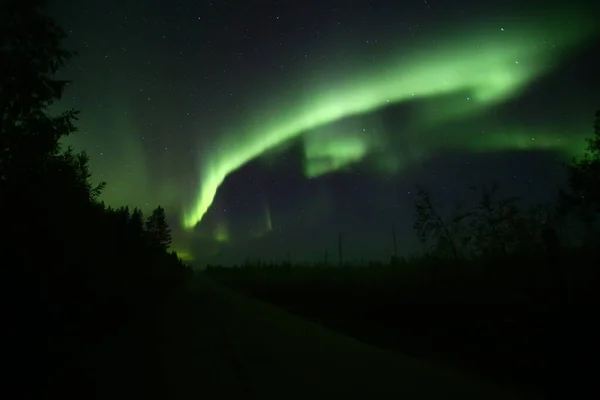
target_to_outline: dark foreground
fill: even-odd
[[[425,361],[371,346],[324,328],[269,305],[201,280],[197,281],[173,295],[156,311],[140,314],[130,319],[127,327],[113,334],[85,355],[72,360],[50,379],[51,394],[64,398],[198,398],[206,396],[259,399],[304,398],[311,396],[325,396],[337,398],[411,398],[421,399],[438,398],[519,398],[514,392],[480,379],[475,379]]]
[[[340,268],[323,266],[260,265],[235,268],[209,268],[206,273],[220,283],[340,333],[389,351],[431,361],[476,377],[547,398],[563,398],[584,397],[597,392],[593,363],[598,354],[598,327],[595,309],[598,302],[598,270],[583,259],[568,257],[559,270],[565,275],[558,279],[559,274],[544,258],[506,261],[473,266],[457,277],[452,271],[452,265],[424,264],[378,265]]]

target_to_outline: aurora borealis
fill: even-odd
[[[82,109],[79,133],[70,142],[90,152],[93,176],[109,183],[103,198],[112,205],[165,206],[175,229],[174,248],[202,261],[238,262],[246,257],[282,259],[288,252],[301,259],[320,257],[338,231],[355,232],[356,258],[388,257],[387,230],[392,220],[398,226],[403,246],[410,248],[411,189],[415,183],[426,184],[445,201],[460,198],[468,184],[496,179],[509,191],[533,192],[536,199],[552,193],[562,176],[557,162],[582,153],[595,108],[600,107],[600,64],[592,49],[598,44],[594,5],[584,1],[539,3],[525,7],[521,2],[416,1],[393,5],[383,1],[349,3],[330,1],[302,2],[302,6],[267,1],[239,2],[146,1],[133,4],[113,0],[93,5],[56,1],[52,10],[70,35],[67,45],[80,53],[64,73],[73,83],[62,103]]]
[[[454,108],[441,113],[446,115],[436,122],[442,124],[451,118],[460,118],[461,114],[477,112],[509,98],[547,70],[552,60],[550,49],[556,49],[556,44],[539,45],[549,33],[535,29],[529,31],[513,27],[518,32],[496,35],[508,38],[490,38],[483,46],[472,43],[467,38],[450,43],[442,43],[422,55],[408,56],[406,61],[398,62],[383,59],[379,68],[371,66],[364,71],[354,72],[340,82],[317,83],[315,92],[306,94],[307,101],[299,106],[290,106],[285,110],[273,110],[273,119],[262,118],[243,133],[226,134],[219,136],[215,151],[207,156],[200,169],[199,192],[192,207],[184,215],[184,225],[189,228],[197,224],[211,205],[217,190],[227,175],[266,151],[297,136],[349,116],[373,112],[385,106],[415,99],[458,94],[442,106]],[[333,169],[360,160],[368,151],[370,146],[377,146],[376,139],[356,132],[343,132],[337,136],[325,134],[309,136],[305,149],[307,160],[307,175],[317,175],[328,171],[312,164],[326,158]],[[523,138],[516,135],[515,139],[499,140],[493,135],[482,143],[491,150],[505,148],[519,148]],[[561,30],[561,40],[570,45],[582,37]],[[471,94],[464,99],[470,102],[469,106],[456,106],[456,99],[463,93]],[[460,147],[470,148],[473,138],[460,138]],[[587,33],[587,27],[578,26],[577,33]],[[522,41],[515,35],[533,35]],[[470,32],[468,37],[480,36],[479,32]]]

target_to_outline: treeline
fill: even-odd
[[[54,116],[49,110],[61,97],[69,82],[57,79],[56,74],[74,54],[61,46],[66,34],[42,11],[42,0],[8,0],[0,4],[0,200],[1,220],[0,260],[3,288],[3,328],[7,337],[4,342],[10,350],[3,353],[3,360],[14,375],[29,380],[27,384],[39,387],[62,363],[84,353],[80,349],[100,343],[105,335],[119,328],[123,323],[157,304],[192,273],[169,248],[171,237],[164,210],[158,206],[146,219],[138,208],[109,208],[99,199],[105,184],[93,185],[88,166],[89,157],[84,153],[62,148],[61,139],[76,132],[77,111],[71,109]]]
[[[376,285],[375,292],[382,292],[381,286],[418,287],[411,295],[394,289],[398,296],[424,297],[423,301],[493,303],[538,307],[545,305],[555,307],[577,304],[588,304],[599,301],[596,285],[600,276],[600,224],[600,110],[596,114],[593,134],[588,140],[588,152],[580,159],[575,159],[567,166],[569,185],[558,193],[555,202],[525,207],[518,197],[501,197],[499,184],[471,188],[476,200],[466,205],[458,202],[451,213],[442,213],[428,191],[422,187],[417,190],[414,230],[427,249],[423,254],[405,258],[392,257],[388,263],[376,261],[351,267],[349,263],[340,268],[337,264],[292,265],[288,263],[278,265],[262,262],[248,263],[240,267],[224,268],[209,265],[206,272],[222,281],[248,291],[269,291],[281,289],[281,293],[289,293],[290,285],[307,294],[325,286],[354,287],[356,291]]]

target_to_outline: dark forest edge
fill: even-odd
[[[537,382],[567,373],[591,342],[586,339],[594,318],[587,309],[598,304],[600,183],[600,110],[584,157],[568,164],[569,187],[559,194],[555,203],[523,210],[516,199],[497,199],[497,186],[478,188],[480,201],[467,211],[459,206],[452,217],[440,216],[426,188],[419,189],[415,230],[430,250],[424,255],[408,259],[395,257],[388,263],[372,263],[361,268],[326,265],[303,266],[258,264],[235,268],[208,267],[205,274],[212,279],[349,334],[380,345],[432,358],[457,360],[478,368],[486,356],[507,358],[489,374],[527,364],[540,375]],[[60,139],[76,132],[77,111],[71,110],[54,117],[47,109],[59,100],[68,82],[54,79],[56,72],[76,54],[60,47],[65,33],[41,12],[41,0],[12,0],[2,2],[0,15],[0,206],[4,211],[0,254],[6,297],[3,309],[10,343],[26,343],[5,358],[15,376],[43,376],[47,370],[122,326],[126,321],[157,306],[164,298],[195,276],[170,248],[170,232],[163,208],[157,207],[146,219],[138,208],[110,208],[98,199],[105,185],[92,185],[87,154],[61,149]],[[24,354],[35,354],[44,361],[33,363]]]
[[[106,184],[92,185],[87,153],[61,148],[61,139],[76,132],[77,111],[71,110],[52,116],[48,109],[59,100],[69,82],[55,79],[55,73],[76,54],[61,47],[65,32],[43,13],[42,1],[30,0],[2,1],[0,8],[0,187],[0,208],[4,210],[0,251],[4,290],[3,324],[10,350],[3,352],[3,360],[11,372],[7,380],[18,386],[22,396],[26,389],[41,389],[54,370],[94,345],[127,321],[149,311],[194,274],[169,248],[171,237],[164,211],[159,205],[146,219],[138,208],[112,208],[98,200]]]

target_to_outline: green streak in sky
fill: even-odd
[[[569,47],[584,39],[588,32],[583,25],[565,25],[561,15],[552,20],[559,25],[554,25],[546,17],[538,26],[531,22],[526,26],[502,30],[500,26],[471,32],[451,39],[441,44],[399,57],[382,58],[379,63],[357,63],[356,71],[332,78],[330,74],[317,85],[310,85],[315,89],[302,101],[286,105],[285,109],[271,109],[253,123],[246,124],[243,132],[231,132],[220,135],[209,151],[202,153],[199,177],[199,188],[192,205],[185,209],[182,221],[184,227],[193,228],[203,217],[211,205],[219,187],[229,174],[263,153],[305,133],[306,173],[310,176],[317,176],[337,169],[363,158],[380,139],[366,134],[362,136],[349,132],[329,133],[322,137],[311,135],[311,131],[348,117],[370,113],[387,106],[415,100],[456,96],[469,104],[462,106],[450,103],[438,117],[437,123],[464,117],[516,97],[529,84],[549,71],[566,52]],[[500,148],[553,148],[546,140],[531,140],[531,135],[519,134],[507,137],[501,134],[497,137],[486,136],[472,142],[468,140],[459,146],[465,150],[496,150]],[[436,137],[424,148],[439,148],[443,138]],[[561,143],[555,143],[557,148],[562,148]],[[315,83],[314,75],[310,80]]]
[[[584,153],[586,148],[585,138],[588,136],[585,129],[580,130],[580,133],[576,132],[568,135],[562,134],[557,134],[551,131],[514,129],[496,133],[491,135],[487,138],[483,137],[473,138],[469,146],[471,151],[476,152],[509,150],[516,151],[544,150],[557,152],[568,158],[578,156]]]
[[[368,154],[372,138],[368,138],[367,134],[357,129],[350,131],[335,129],[331,132],[322,132],[318,130],[305,135],[304,140],[305,163],[304,165],[305,175],[312,178],[338,170],[350,164],[361,160]]]
[[[266,201],[265,203],[265,224],[267,232],[272,230],[272,221],[270,208],[268,203]]]

